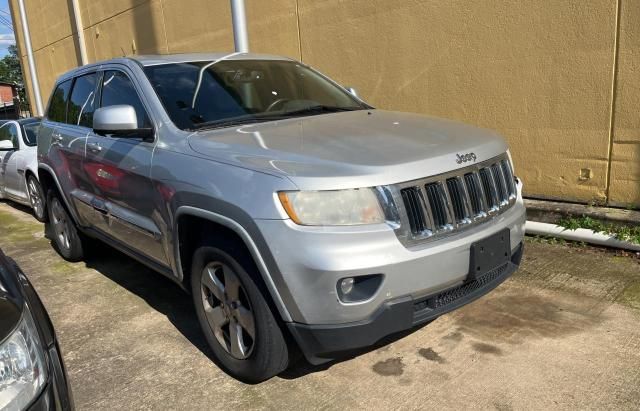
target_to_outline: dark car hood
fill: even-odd
[[[0,251],[0,342],[4,340],[15,328],[21,317],[24,300],[22,293],[22,289],[19,281],[17,272],[12,262]]]
[[[215,159],[287,176],[302,189],[327,189],[368,186],[395,183],[438,174],[469,165],[456,162],[457,154],[474,153],[478,162],[494,157],[505,152],[507,147],[503,139],[492,131],[452,121],[420,115],[379,110],[362,110],[295,118],[223,129],[196,132],[189,137],[189,144],[194,151]]]

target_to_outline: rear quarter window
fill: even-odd
[[[37,146],[37,136],[40,125],[40,122],[35,122],[23,125],[23,139],[24,143],[28,146]]]
[[[52,95],[51,98],[47,114],[47,118],[50,120],[63,123],[66,122],[66,109],[70,90],[71,86],[71,80],[66,80],[58,85]]]

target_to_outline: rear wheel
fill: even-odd
[[[242,257],[236,257],[216,247],[202,246],[195,251],[192,267],[191,282],[193,299],[199,321],[219,366],[232,376],[244,382],[255,383],[271,378],[286,369],[289,359],[288,348],[282,331],[259,287],[249,273],[257,274],[253,263]]]
[[[73,262],[80,261],[83,257],[83,243],[82,238],[67,210],[56,193],[52,191],[49,191],[47,203],[49,214],[48,224],[50,227],[50,231],[53,237],[52,239],[56,249],[61,256],[65,259]]]
[[[36,178],[32,175],[27,178],[27,189],[31,206],[33,210],[36,219],[41,222],[45,222],[47,217],[46,208],[46,202],[42,190],[41,186]]]

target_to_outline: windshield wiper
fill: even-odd
[[[251,117],[247,117],[226,119],[209,121],[201,123],[194,124],[191,130],[195,130],[219,128],[229,127],[231,126],[248,124],[257,123],[265,121],[272,121],[272,118],[263,118],[252,116]]]
[[[287,119],[293,117],[311,114],[316,114],[331,113],[349,111],[362,110],[363,108],[352,107],[348,108],[320,105],[314,105],[302,109],[285,112],[264,113],[256,115],[247,116],[243,116],[235,118],[215,120],[194,124],[191,130],[195,130],[221,128],[239,125]]]
[[[333,113],[337,112],[352,111],[361,110],[364,108],[356,107],[343,107],[320,105],[313,105],[305,108],[286,112],[278,113],[278,117],[285,117],[302,115],[311,114]]]

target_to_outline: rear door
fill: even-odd
[[[93,200],[98,206],[95,211],[108,216],[108,226],[102,226],[106,234],[160,264],[167,265],[167,260],[162,246],[160,231],[155,221],[154,208],[154,198],[156,194],[150,178],[151,163],[155,142],[144,140],[138,136],[119,137],[92,133],[88,138],[86,155],[83,167],[91,180]],[[125,104],[132,106],[136,110],[139,128],[152,127],[152,123],[131,73],[122,68],[103,71],[100,107]]]
[[[82,225],[92,226],[103,221],[96,218],[88,193],[92,191],[92,185],[87,172],[83,168],[83,164],[87,139],[92,129],[93,114],[98,103],[99,78],[102,74],[95,71],[78,76],[74,80],[73,85],[68,99],[66,119],[63,123],[58,124],[54,133],[61,142],[61,148],[64,152],[67,163],[64,173],[67,180],[64,190],[69,193]]]
[[[77,123],[73,118],[73,113],[68,113],[68,109],[78,110],[75,106],[83,106],[85,101],[90,102],[87,98],[92,91],[82,92],[88,88],[85,79],[80,81],[77,90],[71,91],[75,86],[75,79],[66,80],[57,86],[51,98],[46,118],[42,123],[38,137],[40,146],[38,153],[54,171],[62,190],[62,194],[73,207],[72,213],[76,215],[81,225],[86,225],[85,214],[77,199],[79,190],[86,187],[85,179],[82,169],[86,140],[89,129]],[[94,94],[97,81],[94,79]]]

